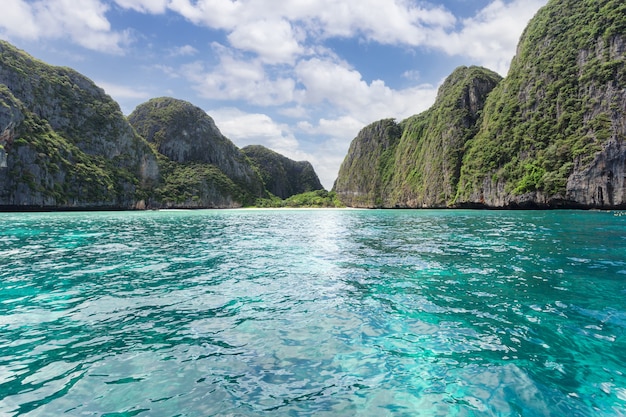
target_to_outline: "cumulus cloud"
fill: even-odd
[[[377,0],[352,0],[341,2],[329,1],[320,4],[307,15],[294,16],[319,27],[318,31],[319,35],[325,38],[332,37],[360,37],[366,40],[386,44],[396,44],[419,45],[425,40],[430,30],[440,27],[448,27],[454,24],[455,18],[451,13],[439,6],[421,7],[412,2],[398,0],[382,3]],[[315,16],[310,19],[306,16]]]
[[[216,100],[244,100],[249,103],[264,106],[274,106],[290,102],[294,99],[295,89],[295,81],[291,78],[278,75],[273,77],[268,73],[260,60],[252,60],[237,56],[236,51],[224,47],[218,44],[213,44],[214,50],[220,61],[216,66],[208,67],[200,61],[183,66],[182,71],[183,75],[195,85],[196,89],[201,96]]]
[[[9,38],[23,38],[31,40],[36,40],[44,38],[69,38],[73,42],[88,49],[117,54],[123,54],[125,45],[130,42],[130,33],[126,31],[114,31],[106,16],[109,6],[98,0],[82,0],[79,7],[76,2],[71,0],[42,0],[28,3],[24,0],[6,0],[3,4],[3,10],[0,16],[0,29],[3,35]]]
[[[501,0],[495,0],[475,16],[462,21],[462,29],[456,32],[442,33],[430,39],[429,44],[433,47],[440,49],[451,55],[465,56],[480,64],[496,71],[503,75],[506,74],[520,36],[529,21],[540,7],[545,4],[547,0],[518,0],[508,3]]]
[[[162,14],[168,11],[176,13],[195,24],[219,30],[224,30],[231,47],[237,50],[253,53],[264,64],[294,63],[299,58],[309,55],[317,56],[326,39],[339,37],[356,38],[375,43],[432,48],[452,55],[468,57],[475,63],[487,66],[502,73],[506,71],[521,31],[535,12],[547,0],[494,0],[476,15],[465,19],[460,19],[442,6],[433,3],[404,0],[391,0],[383,5],[379,0],[346,0],[339,2],[332,0],[305,1],[285,0],[278,8],[273,0],[82,0],[79,5],[73,0],[3,0],[3,11],[0,15],[0,34],[9,38],[37,39],[66,37],[85,48],[112,53],[122,53],[131,40],[129,31],[112,29],[106,14],[113,4],[121,8],[149,14]]]
[[[19,37],[32,40],[38,38],[40,34],[40,29],[37,23],[33,8],[31,5],[22,0],[5,0],[3,3],[3,10],[0,14],[0,33],[5,37]]]
[[[301,52],[301,47],[296,39],[294,32],[290,23],[282,18],[278,20],[264,20],[253,22],[248,25],[238,27],[228,35],[228,40],[233,47],[244,51],[250,51],[256,53],[263,62],[271,64],[284,63],[292,63],[297,55]]]
[[[346,139],[353,139],[364,126],[364,122],[352,116],[344,116],[334,119],[320,118],[315,125],[308,121],[302,121],[296,124],[297,130],[308,135],[321,136],[330,138],[335,142],[339,141],[348,142]]]
[[[144,90],[133,87],[111,83],[103,81],[97,81],[96,84],[105,90],[107,94],[113,97],[118,101],[121,101],[125,99],[147,99],[151,97],[150,93]]]
[[[170,55],[174,57],[181,56],[192,56],[197,54],[198,50],[192,46],[190,45],[184,45],[171,49],[170,54]]]
[[[427,84],[400,90],[395,90],[389,87],[381,80],[375,80],[368,84],[357,70],[350,68],[344,63],[338,63],[333,61],[315,58],[301,61],[295,69],[299,82],[305,86],[304,101],[309,104],[319,103],[324,101],[339,109],[344,113],[355,116],[362,121],[371,121],[388,117],[406,117],[424,110],[432,104],[436,95],[436,87]]]
[[[161,14],[166,11],[169,0],[115,0],[116,4],[123,8],[130,9],[140,12],[156,14]]]
[[[248,2],[225,0],[199,0],[192,2],[188,0],[170,0],[168,7],[173,11],[181,15],[193,23],[200,25],[205,25],[215,29],[233,30],[239,24],[245,24],[250,22],[250,20],[243,20],[242,17],[251,6]],[[276,4],[273,4],[272,8],[276,9]]]
[[[210,109],[208,112],[213,118],[221,132],[239,146],[242,147],[256,144],[265,146],[286,155],[293,155],[297,153],[299,144],[295,138],[287,125],[277,123],[269,116],[265,114],[255,113],[247,113],[235,108]]]

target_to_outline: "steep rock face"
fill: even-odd
[[[397,124],[390,120],[384,120],[364,128],[353,142],[341,168],[334,189],[343,203],[349,206],[366,207],[447,207],[453,203],[459,178],[465,143],[475,135],[481,111],[488,95],[501,79],[496,73],[480,67],[460,67],[449,76],[440,88],[435,104],[427,111]]]
[[[444,83],[434,106],[426,112],[403,121],[401,137],[388,141],[377,134],[359,135],[345,160],[336,183],[336,191],[345,204],[372,207],[566,207],[607,208],[626,207],[626,4],[618,0],[581,1],[575,0],[551,0],[531,21],[522,36],[508,76],[495,87],[496,78],[462,69],[457,71]]]
[[[509,206],[575,206],[608,208],[626,205],[625,171],[626,105],[626,4],[617,0],[582,1],[572,0],[553,0],[540,10],[527,27],[521,39],[508,76],[489,97],[479,133],[470,143],[464,159],[456,204],[481,204],[498,207]]]
[[[260,145],[253,145],[242,148],[243,153],[256,165],[264,181],[266,189],[275,196],[285,199],[294,195],[317,190],[322,190],[323,188],[320,181],[311,164],[307,161],[295,161]]]
[[[35,59],[5,42],[0,41],[0,98],[2,102],[0,109],[0,206],[29,206],[45,208],[79,208],[96,207],[131,208],[147,196],[147,190],[159,177],[156,155],[147,142],[137,135],[121,113],[118,105],[90,80],[70,69],[50,66]]]
[[[388,176],[393,167],[393,160],[390,160],[395,150],[402,133],[401,127],[392,119],[386,119],[371,124],[361,130],[350,146],[347,155],[342,163],[336,180],[333,187],[340,201],[347,206],[363,208],[384,207],[384,202],[381,194],[386,191],[384,185],[389,180]]]
[[[186,207],[234,207],[253,203],[255,198],[264,196],[265,192],[262,179],[249,160],[230,140],[223,136],[210,116],[201,109],[185,101],[167,97],[153,99],[138,106],[131,114],[128,119],[139,134],[155,145],[159,152],[169,160],[168,166],[163,168],[164,183],[159,189],[157,199],[161,199],[168,206],[180,204]],[[183,171],[192,176],[185,179],[181,177]]]
[[[459,67],[447,78],[440,88],[434,105],[424,114],[402,122],[404,133],[395,153],[395,161],[392,179],[388,188],[392,190],[387,198],[387,206],[398,207],[447,207],[453,205],[460,174],[461,162],[467,141],[475,135],[480,115],[489,94],[502,79],[498,74],[481,67]]]

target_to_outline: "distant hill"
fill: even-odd
[[[156,151],[134,131],[115,102],[90,80],[71,69],[51,66],[35,59],[4,41],[0,41],[0,206],[5,207],[132,208],[147,198],[151,188],[159,179],[159,170]]]
[[[119,105],[89,79],[71,69],[52,66],[38,60],[4,41],[0,41],[0,210],[188,208],[229,208],[256,204],[257,200],[270,197],[257,166],[238,148],[221,134],[210,116],[193,104],[171,98],[157,98],[138,106],[128,119],[121,113]],[[317,178],[309,164],[304,168],[299,177],[307,183],[301,186],[295,179],[274,177],[275,181],[289,183],[295,189],[308,189],[310,182],[308,177]]]
[[[340,200],[346,205],[356,207],[446,207],[454,203],[465,145],[478,131],[478,121],[488,95],[502,78],[495,73],[480,67],[460,67],[453,72],[440,87],[435,104],[427,111],[399,123],[391,119],[382,120],[364,128],[353,142],[341,167],[334,188]]]
[[[342,202],[348,206],[371,207],[564,207],[605,208],[626,207],[626,3],[616,0],[583,1],[575,0],[551,0],[531,21],[522,36],[508,75],[502,80],[488,70],[477,68],[459,68],[451,75],[440,89],[436,103],[428,111],[398,123],[391,120],[384,120],[365,127],[353,142],[340,170],[334,189]]]
[[[230,140],[223,136],[210,116],[201,109],[188,102],[167,97],[152,99],[140,105],[130,114],[128,119],[137,132],[156,148],[159,153],[164,156],[162,163],[162,182],[155,190],[155,199],[169,207],[177,206],[192,207],[233,207],[253,204],[256,199],[266,196],[263,182],[258,172],[253,168],[249,159]]]
[[[261,145],[253,145],[242,148],[243,153],[253,162],[258,169],[265,184],[266,189],[274,195],[282,199],[286,199],[292,196],[310,191],[323,190],[323,187],[312,165],[306,161],[295,161],[288,158]]]

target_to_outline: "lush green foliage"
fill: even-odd
[[[200,163],[193,163],[183,164],[164,160],[161,164],[163,181],[154,191],[154,199],[167,206],[186,207],[229,207],[235,205],[249,205],[254,201],[253,197],[230,179],[223,172],[213,165]]]
[[[438,206],[445,207],[451,203],[456,193],[456,186],[460,175],[461,163],[465,144],[476,132],[483,104],[488,94],[501,79],[496,73],[480,67],[460,67],[451,74],[440,89],[437,100],[431,109],[421,114],[409,118],[398,124],[389,119],[378,122],[363,129],[350,147],[349,154],[341,168],[335,187],[342,201],[349,205],[372,207]]]
[[[342,167],[335,188],[342,201],[349,205],[373,207],[438,207],[481,204],[505,205],[538,200],[544,203],[568,201],[568,180],[585,171],[589,172],[608,146],[618,150],[625,139],[624,114],[626,101],[626,3],[616,0],[551,0],[529,24],[522,37],[508,75],[502,82],[496,74],[481,68],[458,68],[443,84],[433,107],[400,123],[401,135],[390,141],[370,127],[381,126],[382,121],[364,129],[353,142]],[[613,171],[609,174],[598,173],[593,192],[578,182],[574,187],[576,193],[599,193],[622,185],[612,183]],[[617,172],[622,172],[618,156],[609,156]]]
[[[292,160],[265,147],[258,145],[252,145],[241,149],[244,153],[251,161],[259,172],[264,182],[266,188],[270,193],[283,199],[298,194],[310,191],[323,189],[319,179],[312,166],[309,162],[304,161],[298,162]]]
[[[564,195],[567,179],[577,162],[583,166],[589,163],[607,140],[613,136],[613,124],[623,117],[619,102],[607,102],[608,90],[624,88],[626,84],[625,55],[615,53],[615,45],[624,41],[626,25],[626,3],[618,0],[560,0],[549,2],[530,23],[522,37],[508,76],[492,93],[484,110],[485,116],[479,133],[471,142],[464,159],[463,179],[457,198],[464,200],[488,177],[506,183],[506,191],[516,194],[539,191],[547,195]]]
[[[340,208],[345,206],[340,201],[335,192],[329,192],[323,189],[303,193],[291,196],[284,200],[274,196],[274,197],[266,199],[258,199],[255,203],[255,207],[266,208]]]

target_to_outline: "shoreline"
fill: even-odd
[[[392,208],[380,207],[375,208],[367,207],[273,207],[181,207],[149,208],[141,209],[103,206],[83,207],[12,206],[0,206],[0,213],[36,213],[91,212],[138,212],[161,211],[222,211],[226,210],[245,211],[278,210],[352,210],[375,211],[394,211],[398,210],[415,211],[453,211],[458,210],[487,211],[591,211],[614,212],[626,212],[626,206],[603,207],[576,205],[571,205],[556,207],[529,207],[513,206],[501,207],[473,206],[445,207],[422,207],[418,208],[404,207],[396,207]]]

